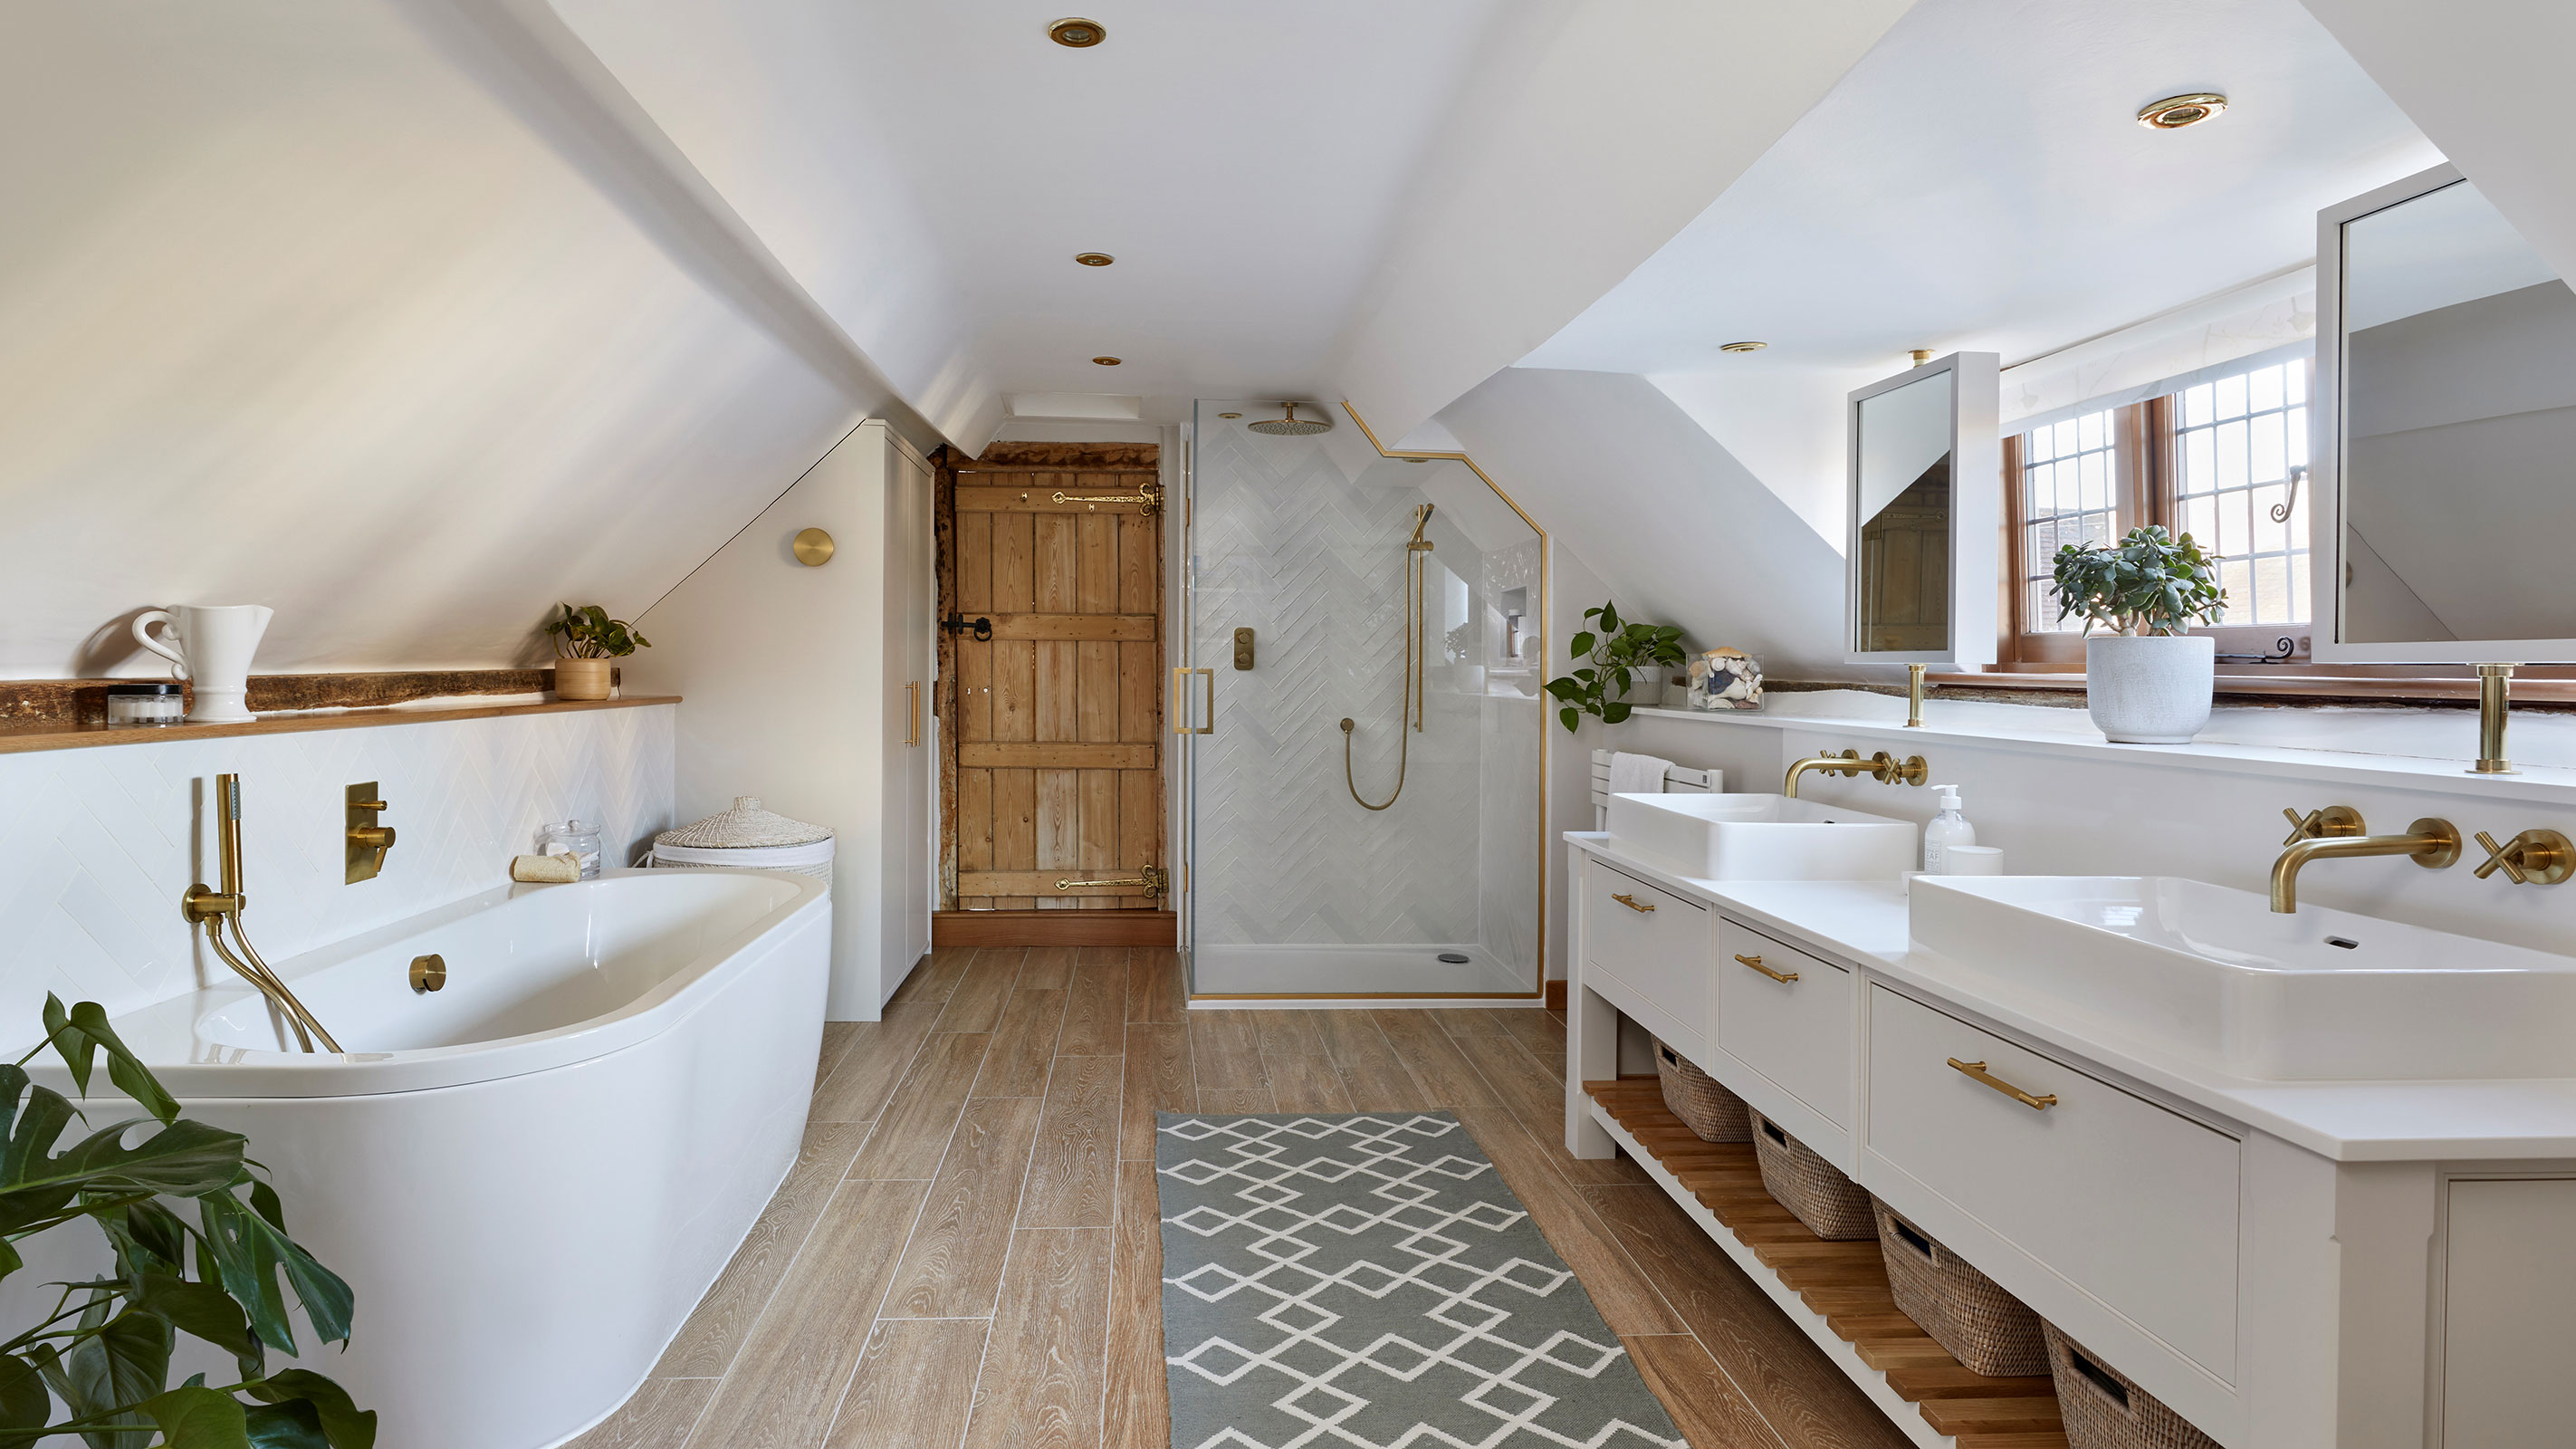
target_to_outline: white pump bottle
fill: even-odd
[[[1923,830],[1923,870],[1925,874],[1939,875],[1948,873],[1947,853],[1950,847],[1974,845],[1976,841],[1975,829],[1962,815],[1957,786],[1944,784],[1932,787],[1942,797],[1938,815]]]

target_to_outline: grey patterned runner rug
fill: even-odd
[[[1159,1113],[1156,1164],[1163,1251],[1163,1316],[1174,1449],[1494,1449],[1687,1447],[1584,1291],[1461,1123],[1448,1112],[1423,1113],[1225,1116]]]

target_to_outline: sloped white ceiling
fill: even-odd
[[[660,174],[613,117],[583,112],[579,84],[530,76],[547,58],[471,7],[364,0],[245,0],[241,3],[9,6],[0,18],[0,193],[10,199],[0,238],[0,674],[160,673],[122,638],[130,613],[157,604],[258,602],[278,610],[257,665],[264,670],[501,665],[542,654],[534,626],[559,597],[639,611],[749,518],[862,414],[901,409],[861,356],[673,173]]]

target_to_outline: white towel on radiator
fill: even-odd
[[[1665,774],[1673,767],[1670,761],[1652,756],[1615,751],[1611,759],[1607,793],[1665,793]]]

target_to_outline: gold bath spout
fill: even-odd
[[[1789,798],[1797,798],[1800,776],[1811,770],[1841,774],[1847,777],[1874,771],[1873,762],[1861,759],[1856,749],[1847,749],[1838,755],[1830,752],[1797,760],[1788,767],[1782,793]]]
[[[2270,910],[2286,914],[2297,911],[2296,886],[2299,873],[2306,864],[2317,859],[2407,855],[2427,869],[2444,869],[2459,860],[2462,836],[2448,820],[2428,817],[2414,821],[2405,835],[2368,836],[2357,813],[2337,806],[2330,821],[2325,818],[2330,812],[2318,812],[2302,822],[2295,812],[2288,812],[2299,826],[2275,862],[2270,878]]]

